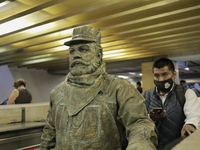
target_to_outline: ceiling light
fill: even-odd
[[[159,2],[158,2],[154,5],[159,6],[160,6],[168,4],[179,1],[180,0],[163,0]]]
[[[116,53],[122,51],[124,49],[118,49],[120,50],[115,50],[103,52],[104,56],[105,55],[113,53]]]
[[[51,23],[43,25],[27,30],[27,32],[29,32],[33,33],[40,32],[46,30],[47,30],[54,27],[56,25],[54,23]]]
[[[115,56],[119,56],[122,55],[122,53],[118,53],[118,54],[105,55],[105,56],[103,55],[103,58],[108,58],[108,57],[115,57]],[[104,54],[104,53],[103,53]]]
[[[9,1],[5,1],[1,3],[0,2],[0,7],[2,7],[8,4],[9,3],[11,3]]]
[[[73,30],[74,29],[67,29],[69,30],[60,31],[60,33],[61,35],[66,34],[71,34]]]
[[[142,73],[139,73],[140,76],[142,76]]]
[[[190,70],[187,66],[186,68],[183,69],[189,71]]]
[[[22,17],[20,18],[18,18],[2,24],[0,26],[0,35],[6,34],[14,31],[25,27],[34,24],[32,23],[31,23]]]
[[[62,51],[63,50],[68,50],[69,48],[69,46],[67,46],[63,45],[63,46],[56,47],[56,50]]]
[[[131,72],[127,73],[131,75],[136,75],[136,73]]]
[[[21,65],[26,65],[38,63],[44,62],[52,60],[52,58],[42,58],[44,59],[40,59],[28,61],[22,63]]]
[[[34,57],[29,57],[29,59],[39,59],[43,57],[49,57],[53,54],[42,54],[44,55],[32,56]]]
[[[127,79],[129,77],[125,76],[118,75],[119,78]]]
[[[67,41],[71,40],[71,38],[69,38],[65,39],[67,38],[61,40],[59,41],[62,45],[63,44]]]

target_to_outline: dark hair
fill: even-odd
[[[186,83],[186,81],[184,80],[180,80],[180,83]]]
[[[13,87],[17,88],[22,85],[24,85],[24,87],[26,87],[26,83],[24,79],[20,78],[19,78],[15,80],[13,86]]]
[[[140,83],[138,80],[137,85],[141,86],[141,81]]]
[[[168,66],[168,69],[172,72],[176,71],[175,70],[173,62],[169,59],[167,58],[161,58],[157,60],[156,60],[153,65],[152,70],[153,73],[154,68],[159,68],[159,69],[164,67],[167,66]]]

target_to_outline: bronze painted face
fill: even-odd
[[[77,76],[83,75],[86,74],[90,74],[96,71],[100,64],[101,56],[98,54],[97,47],[96,43],[83,43],[79,44],[71,45],[69,51],[69,68],[72,75]]]

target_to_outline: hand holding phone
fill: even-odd
[[[162,113],[163,111],[162,107],[154,107],[152,108],[154,112]]]
[[[151,119],[154,121],[157,121],[164,118],[165,116],[166,118],[166,110],[162,110],[164,109],[161,107],[153,107],[152,110],[150,110],[149,114]]]

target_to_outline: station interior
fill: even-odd
[[[176,84],[180,84],[180,80],[185,80],[188,87],[192,86],[196,83],[200,84],[200,0],[97,0],[99,1],[91,0],[0,0],[0,83],[1,87],[0,94],[0,103],[9,98],[10,95],[14,88],[12,83],[18,78],[22,78],[26,80],[27,88],[32,93],[33,99],[33,104],[28,104],[4,106],[0,105],[0,150],[25,149],[38,148],[40,143],[40,138],[49,106],[50,92],[60,83],[65,80],[66,76],[69,72],[69,47],[63,44],[71,38],[73,29],[82,26],[90,26],[99,29],[101,33],[101,45],[103,48],[103,59],[106,63],[106,69],[108,73],[128,81],[136,87],[137,80],[141,82],[144,91],[154,87],[151,67],[153,62],[158,59],[164,57],[171,59],[174,63],[178,75],[176,80]],[[180,145],[176,150],[189,146],[200,146],[198,142],[192,145],[189,141],[189,143]],[[200,132],[197,136],[200,137]]]

